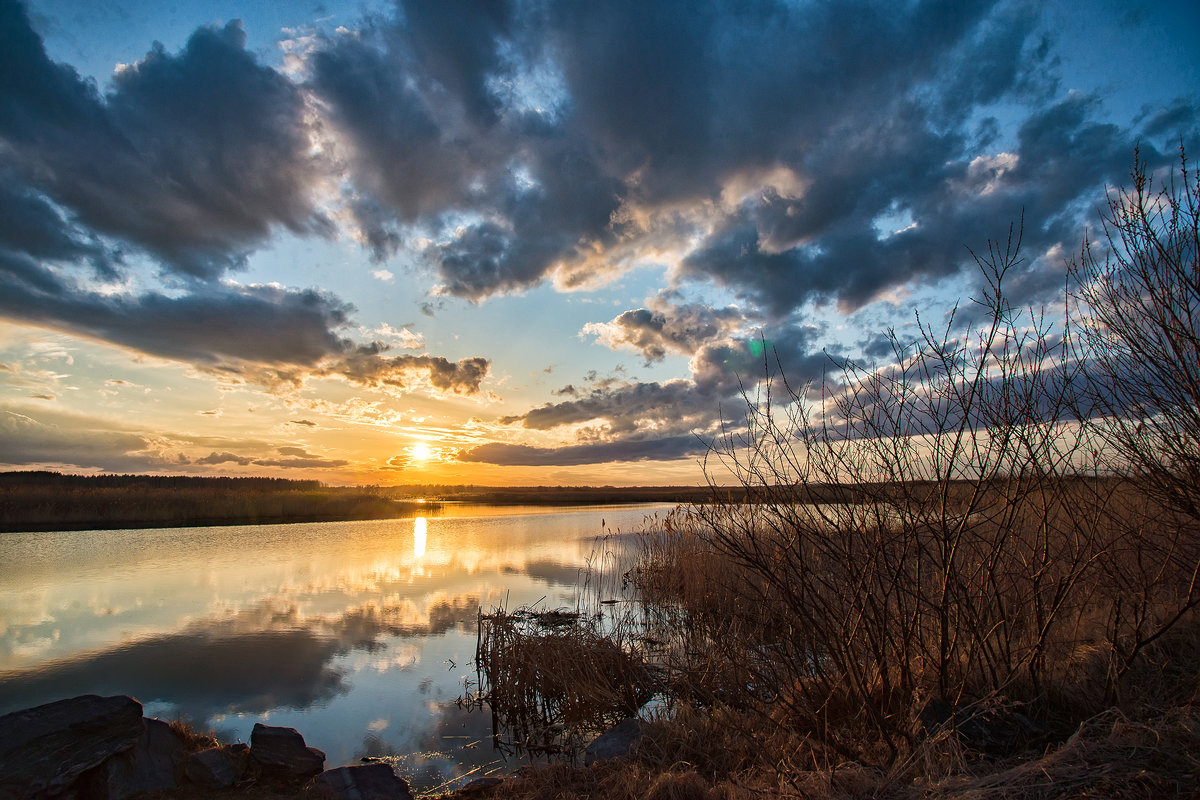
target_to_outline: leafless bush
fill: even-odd
[[[919,320],[920,339],[909,346],[892,333],[894,361],[877,369],[844,364],[839,381],[811,402],[809,387],[797,388],[769,375],[761,394],[749,399],[745,430],[729,432],[714,450],[710,476],[726,471],[747,489],[761,489],[769,500],[751,504],[715,503],[695,508],[692,523],[699,540],[740,568],[718,589],[728,596],[725,625],[737,628],[739,643],[750,648],[741,661],[757,673],[755,685],[774,687],[773,705],[786,709],[789,724],[800,726],[843,755],[861,757],[864,737],[885,742],[889,762],[913,736],[920,712],[932,699],[954,710],[986,697],[1038,694],[1048,677],[1049,657],[1083,603],[1078,588],[1092,569],[1104,533],[1084,510],[1083,495],[1100,486],[1073,480],[1088,455],[1087,430],[1067,414],[1078,367],[1042,315],[1012,308],[1003,291],[1004,277],[1019,261],[1019,233],[977,258],[987,289],[977,305],[981,321],[957,325],[958,308],[938,330]],[[811,503],[813,496],[832,484],[849,488],[848,502]]]
[[[1144,489],[1193,519],[1200,520],[1200,249],[1200,174],[1189,170],[1182,146],[1178,170],[1158,189],[1136,152],[1131,189],[1110,192],[1100,243],[1085,241],[1080,259],[1071,267],[1082,321],[1080,358],[1088,363],[1087,399],[1093,404],[1089,410],[1104,423],[1096,426],[1110,449],[1111,468],[1138,480]]]

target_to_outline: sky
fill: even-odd
[[[307,478],[331,484],[697,485],[708,445],[764,374],[764,352],[798,385],[819,380],[837,359],[877,360],[885,331],[912,332],[915,311],[934,316],[975,295],[980,276],[970,257],[1023,218],[1022,264],[1009,278],[1010,300],[1035,307],[1061,301],[1066,264],[1097,226],[1107,190],[1127,184],[1135,146],[1151,170],[1168,169],[1200,131],[1200,8],[1194,2],[882,2],[447,0],[432,2],[360,2],[0,0],[0,469]]]

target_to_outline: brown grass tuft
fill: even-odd
[[[168,722],[171,729],[183,742],[188,752],[195,752],[220,746],[212,730],[201,732],[196,730],[185,720],[178,718]]]

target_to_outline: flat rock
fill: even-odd
[[[306,778],[322,772],[325,759],[324,751],[306,746],[302,735],[293,728],[287,727],[267,726],[257,722],[251,732],[250,755],[263,767],[264,773],[283,777]]]
[[[153,718],[146,718],[144,732],[132,748],[109,758],[88,775],[87,796],[99,800],[123,800],[139,793],[177,788],[183,776],[187,756],[185,744],[167,722]]]
[[[0,718],[0,798],[48,798],[59,794],[84,773],[115,755],[135,746],[145,730],[140,703],[128,696],[101,697],[94,695],[85,695],[7,714]]]
[[[186,773],[188,780],[202,787],[215,789],[231,787],[247,773],[248,747],[242,743],[211,748],[191,754],[186,761]]]
[[[636,717],[629,717],[599,736],[586,746],[584,753],[584,762],[585,766],[598,762],[620,757],[627,755],[646,733],[647,723]]]
[[[459,791],[465,793],[477,792],[492,788],[504,783],[504,779],[500,777],[481,777],[472,780],[462,787]]]
[[[413,800],[406,781],[395,775],[392,766],[386,763],[373,763],[366,765],[340,767],[326,771],[315,777],[312,782],[313,786],[332,796],[336,800]]]
[[[967,750],[994,755],[1008,755],[1045,735],[1045,730],[1030,718],[1019,711],[1020,704],[1010,702],[1001,697],[966,710],[955,708],[935,698],[929,702],[919,715],[919,721],[927,733],[946,731],[957,737]]]

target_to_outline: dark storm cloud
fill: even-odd
[[[421,355],[387,356],[387,344],[358,345],[338,333],[349,323],[354,308],[330,294],[316,290],[295,290],[274,286],[194,285],[195,292],[172,297],[156,293],[138,295],[110,294],[84,290],[58,276],[56,271],[28,259],[7,259],[0,249],[0,316],[63,330],[126,347],[145,354],[188,362],[213,373],[274,388],[297,387],[308,377],[338,377],[356,385],[410,388],[426,384],[438,390],[474,395],[489,370],[489,361],[478,356],[451,362],[440,356]]]
[[[565,466],[624,461],[671,460],[704,453],[709,449],[705,441],[693,434],[668,437],[595,443],[552,448],[543,448],[501,443],[485,444],[459,454],[459,461],[488,463],[509,466]]]
[[[1099,123],[1103,110],[1084,96],[1061,97],[1050,34],[1031,3],[793,4],[756,0],[748,3],[461,4],[453,10],[404,4],[396,20],[376,19],[369,30],[331,40],[313,56],[313,87],[349,144],[366,240],[380,250],[400,246],[405,223],[440,232],[424,250],[442,281],[441,291],[475,300],[532,285],[554,273],[568,286],[580,276],[614,268],[603,256],[662,225],[693,226],[704,236],[682,262],[682,277],[715,280],[782,319],[809,300],[832,300],[851,310],[911,280],[932,281],[971,265],[967,245],[979,246],[1025,212],[1031,273],[1058,269],[1035,259],[1058,244],[1073,245],[1107,182],[1118,182],[1139,132],[1157,144],[1195,124],[1188,100],[1146,115],[1142,131]],[[989,115],[997,102],[1027,114],[1011,153],[995,148],[1000,123]],[[644,222],[633,210],[675,209],[673,222]],[[687,221],[689,212],[723,198],[707,222]],[[1031,299],[1056,280],[1042,275],[1021,286]],[[726,195],[734,185],[747,190],[744,197]]]
[[[459,460],[518,465],[567,465],[598,461],[623,461],[676,458],[703,452],[722,426],[741,426],[748,400],[763,380],[786,381],[801,395],[808,385],[839,389],[836,355],[812,348],[820,331],[810,326],[791,324],[761,328],[756,336],[730,335],[723,326],[743,321],[734,309],[713,310],[715,317],[688,303],[675,309],[663,304],[659,314],[630,312],[594,329],[609,346],[667,347],[659,337],[672,325],[679,325],[671,349],[691,349],[691,378],[660,382],[595,381],[587,393],[571,386],[555,393],[572,399],[537,407],[521,415],[501,417],[499,423],[544,431],[566,426],[584,426],[577,431],[579,443],[549,449],[499,443],[480,446],[459,455]]]
[[[836,384],[831,356],[811,346],[819,333],[815,328],[793,324],[760,329],[754,337],[730,335],[722,326],[742,321],[740,315],[733,309],[714,310],[715,317],[690,304],[675,309],[664,305],[656,322],[653,313],[630,312],[601,327],[602,338],[611,346],[622,346],[635,342],[646,348],[665,347],[660,338],[665,330],[676,324],[672,348],[693,350],[690,362],[691,378],[659,382],[596,381],[586,393],[573,386],[555,393],[572,399],[546,404],[519,415],[500,417],[499,423],[544,431],[566,426],[583,426],[576,435],[591,441],[554,448],[524,448],[508,444],[476,448],[466,460],[486,459],[495,463],[552,463],[559,464],[580,463],[590,453],[600,460],[636,460],[661,456],[640,454],[665,452],[676,446],[680,455],[695,453],[703,437],[711,437],[723,419],[738,418],[746,409],[743,395],[767,377],[778,379],[782,374],[797,391],[810,384]]]
[[[347,203],[374,255],[385,258],[403,242],[400,226],[419,223],[440,233],[425,250],[447,293],[477,300],[494,293],[524,288],[540,281],[561,262],[576,260],[579,248],[612,238],[608,223],[618,206],[622,183],[602,170],[587,138],[538,115],[501,107],[500,97],[487,87],[494,81],[506,82],[523,62],[497,55],[512,22],[501,4],[461,2],[444,8],[421,3],[405,9],[404,23],[379,19],[370,30],[334,39],[311,57],[312,86],[345,144],[355,194]],[[537,40],[526,24],[525,37]]]
[[[151,355],[189,362],[205,370],[274,387],[297,386],[308,376],[335,376],[362,385],[408,386],[421,374],[436,390],[475,393],[489,366],[480,357],[451,363],[437,356],[386,357],[383,345],[358,346],[341,335],[353,308],[328,292],[258,285],[236,286],[214,280],[281,227],[304,233],[332,233],[331,223],[313,208],[312,185],[318,178],[300,89],[246,51],[240,23],[196,30],[179,53],[170,55],[159,46],[113,76],[111,91],[103,97],[70,67],[51,62],[20,4],[0,0],[0,305],[3,317],[86,336]],[[153,255],[174,278],[169,291],[115,292],[90,289],[87,277],[121,278],[122,257],[136,251]]]
[[[0,1],[0,132],[6,165],[31,189],[45,194],[75,221],[97,234],[113,237],[157,256],[169,268],[208,278],[238,264],[248,250],[265,240],[275,225],[302,232],[331,231],[329,223],[313,210],[310,187],[315,175],[303,118],[304,104],[295,86],[244,50],[245,35],[237,21],[220,28],[199,28],[179,54],[168,54],[159,46],[114,75],[111,92],[104,96],[68,66],[51,62],[19,3]]]
[[[42,265],[30,265],[29,270],[15,269],[12,263],[0,259],[0,313],[8,318],[61,329],[121,345],[147,354],[213,365],[232,359],[311,367],[328,353],[339,353],[349,345],[334,332],[348,322],[351,307],[331,296],[314,290],[297,291],[271,286],[200,286],[195,293],[171,297],[156,293],[138,295],[101,293],[83,290]]]
[[[1131,140],[1114,126],[1093,121],[1096,101],[1079,95],[1031,115],[1018,130],[1015,152],[963,160],[938,142],[929,147],[917,141],[909,152],[897,152],[897,138],[881,131],[866,138],[890,141],[892,148],[868,152],[843,151],[799,200],[770,196],[744,207],[683,261],[684,274],[713,278],[781,317],[810,299],[835,299],[848,311],[876,299],[880,292],[915,279],[928,281],[956,273],[971,262],[970,248],[982,248],[988,238],[1002,237],[1010,222],[1025,218],[1025,251],[1034,259],[1057,245],[1073,250],[1081,233],[1080,201],[1090,211],[1102,198],[1105,183],[1119,183],[1131,156]],[[1051,282],[1061,283],[1061,264],[1052,264],[1059,269]],[[892,168],[883,161],[897,159]]]

